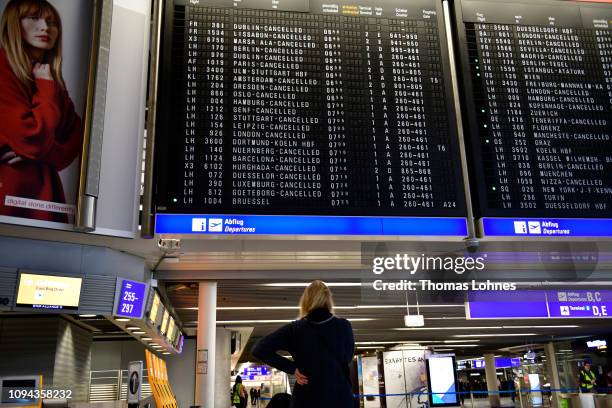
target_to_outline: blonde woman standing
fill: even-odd
[[[254,356],[269,365],[296,377],[296,384],[292,398],[292,408],[310,408],[315,406],[321,408],[350,408],[354,407],[349,367],[354,355],[354,338],[351,325],[347,320],[333,315],[333,298],[330,290],[323,282],[318,280],[311,283],[305,290],[300,301],[300,319],[282,327],[273,333],[261,339],[255,346],[252,352]],[[293,362],[278,355],[278,351],[287,351],[293,356]]]

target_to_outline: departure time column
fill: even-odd
[[[349,193],[347,157],[347,142],[345,122],[345,102],[343,89],[344,85],[342,70],[342,61],[341,20],[337,17],[327,17],[325,21],[322,38],[323,38],[324,84],[325,110],[327,121],[328,162],[329,166],[328,178],[329,186],[329,202],[332,207],[350,206]]]

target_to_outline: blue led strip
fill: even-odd
[[[253,235],[257,234],[272,235],[354,235],[365,236],[369,235],[408,236],[446,236],[467,237],[467,224],[465,218],[431,218],[403,217],[353,217],[331,216],[281,216],[259,215],[215,215],[156,214],[155,232],[159,234],[196,234]]]
[[[484,236],[536,237],[612,237],[612,219],[583,219],[559,218],[482,218],[482,223]]]

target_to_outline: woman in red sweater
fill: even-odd
[[[25,203],[23,198],[55,203],[65,203],[65,195],[58,172],[70,165],[80,154],[82,147],[82,136],[81,121],[75,112],[73,103],[67,93],[61,70],[62,62],[62,33],[60,16],[55,8],[45,0],[11,0],[6,7],[0,21],[0,215],[66,223],[69,219],[65,213],[50,211],[47,206],[38,209],[32,208],[31,201]]]

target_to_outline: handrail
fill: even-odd
[[[99,402],[124,400],[127,394],[128,370],[95,370],[90,372],[88,388],[89,390],[88,402]],[[152,395],[147,373],[143,371],[142,386],[142,399]],[[115,375],[109,375],[110,372]],[[101,376],[96,376],[101,374]]]

